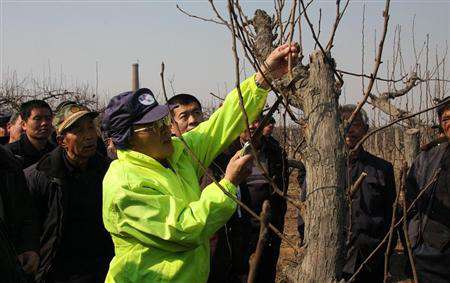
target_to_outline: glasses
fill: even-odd
[[[165,117],[161,119],[151,123],[150,125],[139,129],[134,130],[134,132],[151,131],[155,129],[160,129],[164,127],[165,126],[170,126],[171,124],[171,120],[169,116],[165,116]]]

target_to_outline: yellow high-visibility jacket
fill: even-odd
[[[191,157],[182,143],[178,138],[173,138],[174,152],[169,161],[171,168],[166,168],[153,158],[131,150],[118,150],[118,159],[113,161],[103,181],[103,219],[105,227],[111,234],[115,247],[115,256],[111,262],[106,282],[207,282],[210,264],[210,252],[209,239],[219,228],[225,224],[235,211],[237,205],[214,184],[209,185],[201,192],[198,180],[204,173],[200,166]],[[207,120],[191,131],[184,134],[183,138],[196,155],[207,166],[246,128],[239,104],[236,88],[227,96],[223,105]],[[256,86],[254,75],[240,84],[246,110],[250,121],[257,119],[265,104],[268,92]],[[230,182],[224,179],[219,182],[229,192],[236,196],[236,187]]]

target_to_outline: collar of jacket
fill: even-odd
[[[52,151],[43,157],[37,164],[36,169],[43,172],[48,176],[55,178],[62,178],[66,176],[70,172],[66,165],[64,161],[64,150],[58,146]],[[94,156],[89,159],[88,167],[92,170],[102,170],[105,166],[101,160],[103,159],[101,157],[97,152]]]
[[[355,155],[349,157],[350,164],[353,164],[357,162],[361,162],[365,161],[368,157],[368,154],[362,146],[361,146],[358,152],[355,153]]]
[[[119,160],[126,160],[126,161],[139,166],[143,166],[149,168],[165,168],[160,162],[153,158],[149,156],[139,152],[131,150],[123,150],[117,149],[117,156]],[[184,144],[176,137],[172,137],[172,142],[174,149],[172,156],[170,156],[169,161],[170,165],[172,166],[177,163],[181,155],[185,149]]]
[[[22,133],[20,138],[18,142],[19,148],[28,155],[32,155],[30,156],[36,155],[43,151],[45,152],[49,152],[53,147],[50,141],[47,142],[45,148],[40,151],[41,150],[36,149],[29,139],[27,135],[24,133]]]

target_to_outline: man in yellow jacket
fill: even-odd
[[[115,256],[110,264],[106,282],[207,282],[210,256],[209,238],[222,226],[226,223],[236,209],[236,204],[213,183],[201,191],[198,179],[203,175],[203,171],[199,165],[189,154],[182,142],[176,137],[171,137],[170,131],[169,106],[158,105],[150,89],[140,89],[135,92],[122,93],[112,98],[106,110],[102,126],[117,147],[118,159],[112,162],[103,182],[103,218],[106,229],[110,232],[115,246]],[[191,131],[182,135],[190,148],[206,167],[244,130],[245,125],[239,105],[237,90],[233,90],[227,97],[222,107],[207,120]],[[266,102],[268,86],[261,74],[257,73],[243,82],[240,86],[249,120],[253,121],[261,112]],[[229,193],[236,195],[236,186],[249,174],[246,165],[252,159],[250,155],[240,157],[238,153],[232,158],[220,183]],[[270,73],[271,78],[279,78],[287,72],[287,54],[297,57],[297,48],[294,44],[290,46],[286,44],[275,49],[266,60],[266,66]]]

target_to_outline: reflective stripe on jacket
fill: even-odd
[[[166,168],[154,159],[143,154],[129,150],[118,150],[118,159],[111,164],[103,183],[103,218],[106,229],[111,233],[115,246],[115,256],[112,260],[106,282],[206,282],[209,273],[210,259],[209,238],[222,226],[226,223],[236,209],[236,204],[229,198],[214,184],[209,185],[201,192],[198,179],[204,174],[201,168],[191,157],[179,138],[173,138],[174,154],[169,158],[170,168]],[[236,88],[227,97],[223,105],[210,118],[191,131],[182,136],[198,158],[208,167],[214,158],[227,147],[245,129]],[[268,92],[257,87],[253,76],[241,83],[241,89],[248,116],[251,121],[257,118],[264,106]],[[236,194],[236,186],[224,179],[219,182],[229,193]]]

